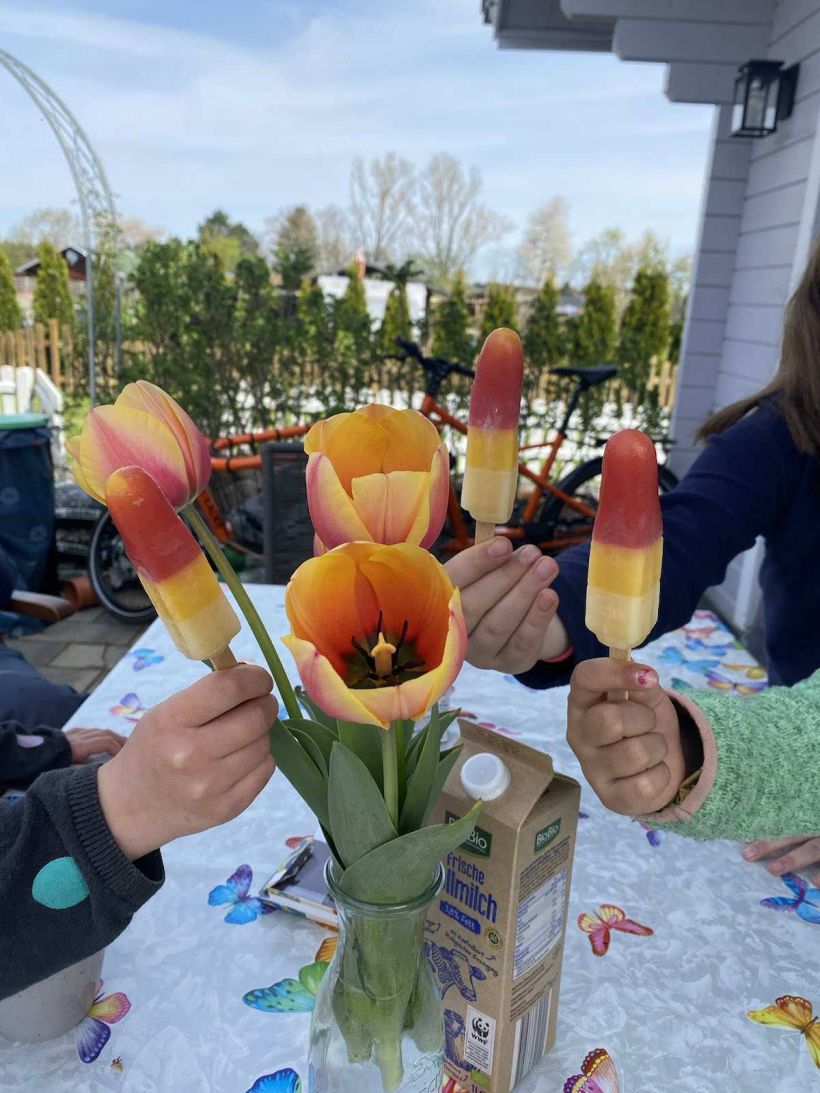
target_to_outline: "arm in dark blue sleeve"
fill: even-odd
[[[789,470],[800,459],[783,418],[769,403],[711,441],[676,489],[661,497],[664,531],[664,547],[658,623],[647,640],[652,640],[688,622],[706,589],[723,582],[729,562],[776,526],[797,476]],[[576,662],[608,654],[584,623],[589,544],[566,551],[558,557],[560,571],[552,586],[559,596],[559,614],[569,634],[575,655],[557,664],[541,662],[518,677],[526,686],[542,689],[567,683]]]
[[[0,610],[4,608],[9,601],[16,584],[16,573],[11,561],[0,546]]]
[[[112,836],[102,812],[97,791],[97,765],[48,772],[40,776],[20,800],[0,803],[0,1000],[95,953],[110,943],[126,928],[136,910],[159,889],[164,879],[162,860],[158,850],[134,863],[125,857]]]

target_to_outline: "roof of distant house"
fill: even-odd
[[[86,253],[84,249],[74,246],[67,246],[59,252],[66,262],[69,272],[69,279],[74,280],[84,281],[86,276]],[[18,276],[36,277],[39,271],[40,265],[40,259],[36,257],[17,267],[14,272]]]

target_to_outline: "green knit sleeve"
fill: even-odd
[[[698,707],[708,725],[700,725],[706,752],[716,752],[716,764],[708,776],[714,779],[705,798],[699,801],[691,816],[686,817],[689,798],[680,806],[644,820],[652,825],[703,840],[723,838],[743,841],[820,834],[820,670],[794,687],[774,687],[756,696],[741,698],[708,690],[688,691],[685,697]],[[664,823],[673,811],[677,819]],[[704,798],[695,788],[692,796]]]

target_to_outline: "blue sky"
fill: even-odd
[[[662,94],[663,66],[625,64],[610,56],[498,50],[489,27],[482,25],[478,0],[160,0],[0,0],[0,45],[34,69],[64,99],[87,131],[102,158],[121,211],[184,236],[217,205],[257,230],[282,205],[346,203],[350,162],[356,155],[377,156],[391,149],[421,165],[434,152],[445,150],[483,171],[485,201],[517,223],[505,244],[513,246],[530,210],[559,194],[569,200],[574,243],[614,225],[634,236],[651,227],[678,251],[693,247],[712,108],[669,103]],[[0,97],[0,131],[6,152],[0,179],[0,234],[36,206],[70,204],[71,180],[55,141],[22,90],[3,72]]]

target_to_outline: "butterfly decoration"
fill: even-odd
[[[135,657],[133,668],[134,671],[141,671],[152,666],[160,663],[165,659],[163,655],[155,653],[151,648],[143,647],[131,650],[129,654]]]
[[[795,874],[790,873],[782,876],[781,880],[793,894],[795,898],[783,897],[772,897],[760,901],[761,906],[780,912],[794,912],[804,921],[815,924],[820,924],[820,889],[810,887],[805,879]]]
[[[662,651],[659,658],[660,663],[671,665],[700,674],[705,674],[708,670],[716,668],[720,665],[720,658],[707,658],[692,660],[685,657],[676,646],[667,646]]]
[[[723,691],[735,693],[743,697],[758,693],[766,688],[767,684],[766,679],[750,679],[746,682],[738,682],[732,680],[721,672],[709,669],[705,672],[709,687]]]
[[[647,842],[654,848],[658,847],[663,840],[663,832],[650,827],[648,825],[641,823],[640,825],[646,834]]]
[[[338,944],[338,934],[327,937],[322,941],[314,957],[314,961],[329,963],[333,958],[336,952]]]
[[[726,655],[730,646],[729,643],[713,644],[709,644],[698,637],[690,636],[685,637],[685,646],[687,651],[696,652],[704,652],[709,654],[714,657],[721,659]]]
[[[724,662],[722,666],[726,669],[737,672],[742,672],[747,679],[756,680],[767,680],[767,673],[765,669],[759,665],[755,664],[750,665],[746,664],[735,664]]]
[[[776,999],[775,1004],[759,1010],[747,1011],[747,1017],[756,1022],[766,1025],[798,1031],[805,1037],[808,1050],[814,1065],[820,1070],[820,1018],[813,1016],[812,1003],[798,996],[786,995]]]
[[[584,811],[580,810],[579,810],[578,814],[578,818],[581,819],[588,819],[590,818],[590,814]]]
[[[605,1049],[597,1048],[587,1054],[581,1065],[581,1073],[573,1075],[566,1079],[563,1088],[563,1093],[620,1093],[620,1082],[615,1064]]]
[[[110,1065],[112,1069],[119,1073],[124,1073],[124,1065],[121,1057],[117,1056],[112,1060]]]
[[[77,1028],[75,1034],[75,1042],[80,1060],[85,1063],[91,1063],[97,1059],[111,1035],[109,1026],[125,1018],[131,1007],[130,1001],[124,993],[120,992],[104,997],[102,994],[103,982],[99,981],[95,998],[87,1014]]]
[[[268,987],[254,989],[244,994],[242,1000],[246,1005],[264,1012],[283,1013],[304,1013],[313,1011],[317,992],[328,967],[328,961],[316,961],[301,968],[298,974],[298,979],[287,978],[277,982]]]
[[[110,708],[110,713],[115,716],[122,716],[131,721],[138,721],[142,716],[145,710],[138,695],[132,691],[122,697],[118,704]]]
[[[290,849],[296,850],[300,849],[304,846],[305,842],[312,839],[312,837],[307,835],[303,836],[294,836],[290,837],[285,840],[286,846]]]
[[[592,951],[595,956],[604,956],[608,950],[613,930],[640,936],[652,936],[654,931],[632,919],[628,918],[622,909],[614,905],[603,904],[598,907],[598,912],[593,914],[583,913],[578,916],[577,924],[580,929],[589,936]]]
[[[231,908],[225,916],[224,921],[230,924],[245,924],[255,921],[258,916],[272,913],[276,908],[255,897],[248,896],[252,879],[252,871],[250,865],[244,864],[238,867],[225,883],[218,885],[209,892],[208,900],[209,906],[217,906],[231,904]]]
[[[273,1073],[259,1077],[245,1093],[302,1093],[302,1084],[299,1075],[291,1068],[284,1068]]]
[[[684,626],[680,628],[687,639],[695,640],[707,639],[721,628],[716,624],[708,624],[705,626]]]

